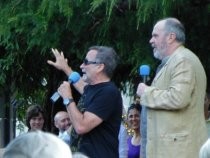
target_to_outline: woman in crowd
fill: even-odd
[[[26,116],[26,124],[28,128],[28,131],[34,131],[39,130],[46,131],[46,122],[45,113],[43,109],[40,105],[34,104],[36,105],[32,105],[27,109]]]
[[[133,130],[133,134],[129,137],[127,141],[128,145],[128,158],[139,158],[140,156],[140,146],[141,142],[140,127],[140,116],[141,108],[140,104],[131,104],[131,105],[128,109],[127,113],[127,117],[129,124],[130,128]]]

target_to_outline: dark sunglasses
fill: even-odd
[[[83,62],[84,65],[97,64],[102,64],[99,62],[93,61],[89,61],[86,59],[84,59]]]

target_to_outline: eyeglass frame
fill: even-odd
[[[84,66],[85,65],[96,64],[103,64],[101,62],[91,61],[87,61],[89,60],[85,58],[83,61]]]

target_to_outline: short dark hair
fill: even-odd
[[[141,112],[142,107],[141,106],[140,104],[136,103],[132,103],[129,107],[127,112],[128,114],[130,110],[135,109],[140,112]]]
[[[41,113],[43,117],[44,121],[43,129],[41,130],[45,131],[46,129],[46,118],[44,110],[40,105],[36,104],[29,106],[26,112],[26,124],[29,130],[31,130],[30,121],[33,117],[36,117]]]
[[[208,91],[206,91],[206,96],[209,100],[210,98],[210,92]]]
[[[114,72],[114,71],[116,68],[119,61],[119,58],[115,51],[112,47],[102,46],[93,46],[88,49],[90,50],[96,50],[97,52],[96,58],[96,62],[103,63],[105,66],[104,71],[103,69],[104,73],[108,76],[107,77],[111,78]]]

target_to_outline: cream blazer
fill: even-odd
[[[182,46],[180,46],[170,57],[162,69],[158,73],[154,79],[151,86],[145,89],[145,93],[141,97],[141,104],[147,107],[147,144],[146,148],[147,158],[198,158],[200,148],[207,138],[207,131],[204,116],[204,100],[206,88],[206,77],[204,69],[201,63],[194,53]]]

